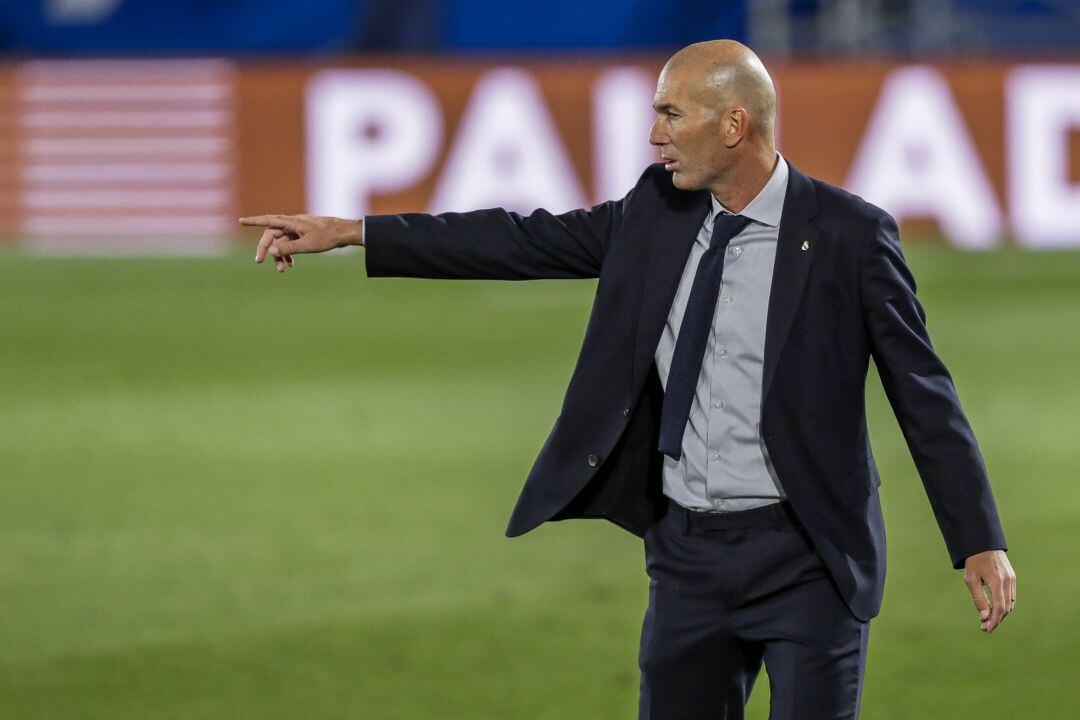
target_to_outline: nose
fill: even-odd
[[[649,141],[651,145],[659,146],[667,143],[668,139],[666,133],[662,133],[660,126],[662,118],[658,115],[650,129],[649,136]]]

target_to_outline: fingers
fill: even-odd
[[[1016,591],[1016,580],[1015,575],[1011,571],[1007,571],[1002,580],[1003,590],[1003,614],[1002,619],[1010,614],[1015,609]]]
[[[262,263],[267,254],[276,259],[281,258],[285,260],[289,266],[293,266],[292,254],[295,250],[290,247],[290,241],[288,237],[283,231],[269,227],[264,232],[257,247],[256,258],[257,263]]]
[[[300,216],[286,215],[260,215],[239,218],[240,224],[247,226],[257,226],[282,229],[298,234],[300,233],[299,224],[301,220]]]
[[[1001,551],[990,551],[968,558],[964,580],[970,590],[973,602],[980,615],[981,630],[988,633],[993,632],[1014,609],[1016,596],[1016,576],[1008,560]],[[988,602],[987,591],[990,597]]]
[[[291,253],[295,251],[291,246],[293,243],[283,231],[273,228],[266,228],[257,246],[256,259],[257,264],[263,262],[267,255],[274,258],[276,269],[282,273],[287,267],[294,267],[294,260]]]
[[[1004,578],[993,578],[989,584],[993,605],[990,618],[983,624],[982,629],[987,632],[991,632],[1001,623],[1006,613],[1005,582]]]
[[[275,265],[279,272],[294,265],[293,256],[302,253],[319,253],[348,244],[354,244],[358,223],[337,218],[315,217],[304,215],[262,215],[240,218],[241,224],[264,228],[256,253],[256,263],[262,263],[268,255],[274,258]]]
[[[981,577],[972,573],[966,573],[964,580],[972,594],[972,600],[979,615],[984,624],[987,621],[991,614],[989,603],[984,592]]]
[[[273,240],[268,249],[268,253],[276,259],[282,259],[286,256],[291,256],[294,252],[302,251],[295,247],[296,242],[283,233],[278,230],[278,234]]]
[[[276,259],[276,266],[279,272],[284,272],[286,268],[290,268],[294,266],[292,255],[283,255]]]
[[[291,252],[289,250],[290,241],[284,235],[275,239],[269,249],[270,254],[275,260],[275,266],[279,273],[284,272],[287,267],[292,267],[294,263]]]
[[[282,232],[268,227],[263,233],[257,246],[255,261],[258,263],[262,263],[270,246],[276,238],[281,237]]]
[[[290,234],[282,234],[281,238],[273,241],[281,255],[292,255],[310,253],[321,253],[334,246],[325,240],[324,236],[317,230],[313,230],[300,237],[296,237]]]

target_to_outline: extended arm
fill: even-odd
[[[519,280],[524,279],[597,277],[611,239],[617,230],[623,215],[624,200],[601,203],[590,210],[575,210],[558,216],[540,209],[525,217],[499,208],[460,213],[387,215],[367,217],[366,240],[366,263],[369,276],[399,276],[437,278]]]
[[[487,209],[463,213],[375,215],[360,221],[305,215],[269,215],[241,218],[241,224],[266,228],[257,248],[256,261],[261,263],[267,255],[273,257],[279,273],[293,265],[292,254],[319,252],[348,245],[365,245],[368,275],[437,278],[517,280],[521,279],[598,277],[605,253],[622,220],[626,199],[602,203],[588,210],[581,209],[558,215],[540,209],[527,216],[501,209]]]
[[[973,432],[963,412],[951,376],[933,348],[925,325],[925,312],[916,297],[915,281],[903,257],[895,220],[883,214],[863,248],[861,263],[861,288],[864,318],[873,356],[881,380],[916,465],[947,546],[954,568],[966,568],[966,578],[981,615],[986,608],[981,583],[989,584],[995,597],[993,617],[986,616],[991,631],[1010,608],[1015,595],[1015,576],[1004,552],[1007,548],[985,466]]]

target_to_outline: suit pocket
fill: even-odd
[[[848,476],[842,484],[841,488],[850,506],[856,506],[862,504],[877,490],[881,482],[879,474],[867,466],[861,466]]]

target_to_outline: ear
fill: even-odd
[[[747,133],[749,125],[749,119],[745,108],[739,106],[728,109],[723,119],[723,135],[725,146],[729,148],[733,148],[743,140]]]

